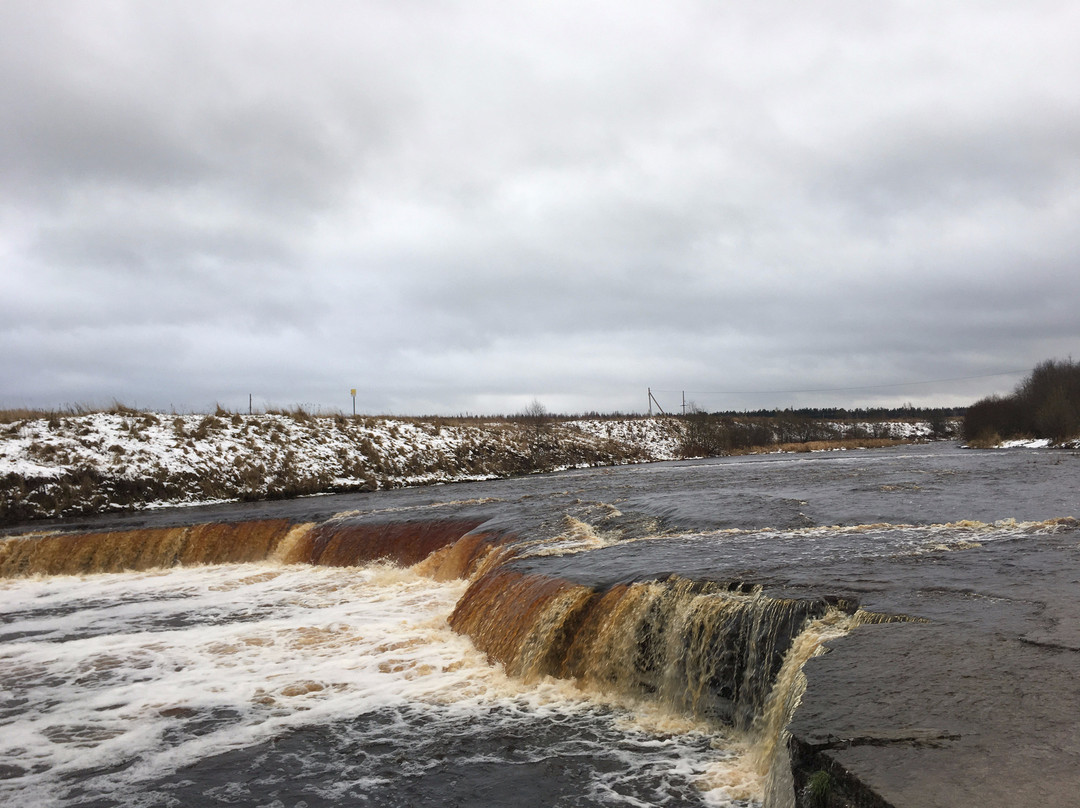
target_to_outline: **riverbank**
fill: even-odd
[[[411,418],[323,416],[296,411],[250,415],[231,413],[172,415],[119,408],[110,412],[23,418],[0,424],[0,524],[160,507],[234,501],[258,501],[500,478],[567,469],[671,460],[710,454],[732,454],[756,451],[803,451],[880,446],[926,439],[934,433],[927,422],[817,424],[794,439],[784,431],[765,436],[764,446],[704,450],[688,438],[696,423],[682,418],[494,419]]]

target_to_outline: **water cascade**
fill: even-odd
[[[286,563],[305,563],[322,566],[351,566],[382,559],[407,567],[445,549],[464,540],[455,557],[461,570],[450,577],[463,577],[471,570],[468,549],[475,555],[499,539],[492,534],[467,535],[480,521],[457,520],[399,523],[367,523],[338,518],[316,525],[279,519],[74,534],[57,533],[11,537],[0,541],[0,577],[89,574],[211,564],[242,563],[270,560]]]
[[[296,531],[306,531],[308,526],[297,526],[286,520],[261,520],[235,523],[209,523],[186,526],[75,534],[61,533],[12,537],[0,541],[0,577],[15,577],[33,575],[66,575],[134,571],[163,567],[252,562],[268,559],[283,541],[295,539]]]
[[[326,566],[354,566],[363,562],[384,559],[401,566],[410,566],[453,543],[478,526],[480,521],[456,520],[395,523],[372,523],[342,519],[320,524],[308,531],[288,552],[284,560]]]
[[[52,534],[12,537],[0,542],[0,575],[5,577],[113,572],[168,567],[262,561],[346,568],[379,559],[414,568],[434,580],[467,579],[471,582],[449,616],[450,626],[513,676],[532,682],[547,677],[575,680],[587,688],[649,700],[713,726],[726,726],[759,739],[753,763],[759,777],[773,768],[776,793],[791,794],[790,777],[783,783],[785,765],[772,765],[787,749],[777,749],[783,727],[799,696],[799,669],[825,639],[843,632],[852,620],[822,599],[771,599],[754,585],[691,580],[676,576],[596,588],[514,569],[514,537],[482,530],[480,519],[379,523],[345,516],[314,525],[272,520],[81,534]]]
[[[806,689],[806,678],[802,668],[809,659],[824,652],[824,642],[844,635],[857,625],[885,618],[859,611],[852,615],[845,614],[837,610],[830,610],[824,617],[810,621],[794,640],[781,666],[762,712],[757,716],[755,730],[756,742],[752,755],[751,765],[764,779],[765,803],[771,808],[795,808],[795,786],[792,775],[786,726],[792,717]]]
[[[576,679],[589,685],[657,699],[674,710],[747,731],[760,714],[789,647],[808,621],[823,617],[830,609],[825,600],[786,600],[764,597],[757,588],[687,580],[676,576],[666,580],[617,585],[603,591],[540,575],[524,575],[510,568],[499,568],[473,581],[450,618],[452,628],[471,637],[475,644],[514,675],[535,679],[546,675]]]

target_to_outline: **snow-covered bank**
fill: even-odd
[[[990,448],[1017,448],[1040,449],[1050,448],[1061,449],[1080,449],[1080,439],[1075,439],[1056,443],[1046,438],[1021,438],[1019,439],[1011,439],[1003,441]]]
[[[303,412],[268,414],[165,415],[158,413],[124,411],[23,420],[0,426],[0,522],[209,501],[276,498],[327,492],[365,490],[499,477],[565,468],[677,459],[686,456],[687,420],[676,418],[635,418],[531,421],[452,419],[406,419],[308,415]],[[930,436],[928,423],[837,424],[836,436],[880,437],[913,440]]]

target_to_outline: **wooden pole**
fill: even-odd
[[[655,404],[660,414],[667,415],[667,414],[659,404],[655,397],[651,392],[651,388],[649,388],[650,409],[649,412],[651,417],[652,411],[652,404]]]

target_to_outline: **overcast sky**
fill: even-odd
[[[797,406],[962,405],[993,392],[1008,392],[1037,361],[1080,354],[1080,2],[753,1],[521,2],[498,0],[352,2],[3,0],[0,11],[0,407],[124,404],[181,411],[271,405],[351,410],[350,387],[360,412],[406,414],[515,412],[537,399],[550,411],[645,411],[649,386],[665,408],[678,408],[682,393],[706,410]]]

